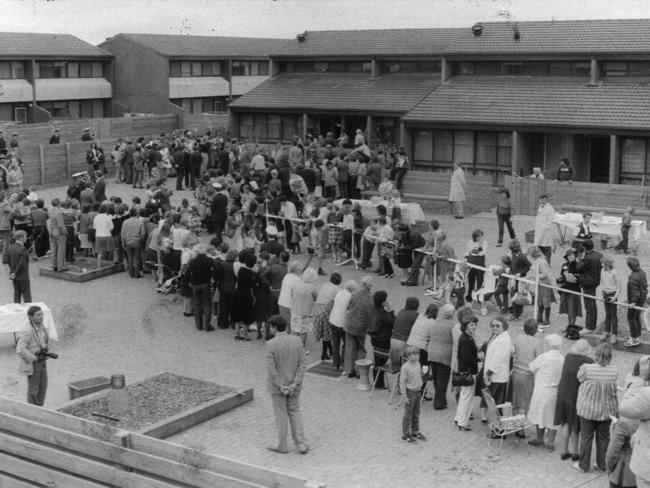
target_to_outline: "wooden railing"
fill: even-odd
[[[314,488],[322,486],[288,474],[209,454],[203,451],[144,436],[6,398],[0,396],[0,486],[23,488],[39,486],[56,486],[70,488],[95,488],[107,486],[125,488],[169,488],[181,486],[188,488]]]

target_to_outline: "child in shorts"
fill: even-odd
[[[405,349],[405,354],[406,360],[401,368],[399,377],[400,387],[405,405],[402,423],[402,440],[414,444],[419,440],[425,441],[426,437],[419,432],[420,400],[421,390],[423,383],[421,366],[419,361],[420,355],[419,347],[409,346]]]

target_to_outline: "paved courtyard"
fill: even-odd
[[[94,376],[124,373],[129,383],[166,371],[239,387],[254,387],[254,401],[168,439],[172,442],[191,445],[227,457],[295,474],[337,488],[454,486],[478,483],[483,487],[608,487],[606,476],[598,473],[582,474],[572,469],[570,461],[560,461],[559,454],[531,448],[529,455],[507,439],[501,449],[495,440],[488,448],[485,426],[474,420],[472,432],[458,432],[453,423],[455,403],[449,394],[450,410],[434,412],[430,402],[423,403],[422,431],[430,440],[411,446],[400,441],[401,410],[387,404],[388,391],[378,391],[369,399],[368,393],[355,390],[356,380],[306,375],[302,399],[306,435],[312,450],[304,457],[293,451],[287,455],[273,454],[265,449],[275,436],[271,401],[265,390],[266,377],[263,341],[236,342],[230,330],[207,333],[195,330],[192,318],[183,318],[181,305],[171,305],[157,295],[151,280],[133,280],[123,273],[80,285],[38,276],[38,268],[50,264],[44,261],[31,264],[33,299],[46,302],[54,312],[60,334],[65,338],[51,348],[60,353],[60,359],[48,363],[50,385],[45,407],[56,408],[68,400],[67,383]],[[473,228],[483,228],[490,245],[488,263],[496,262],[505,249],[492,246],[496,239],[496,220],[493,215],[477,215],[459,222],[442,215],[439,219],[457,250],[463,250]],[[26,388],[25,378],[17,374],[18,362],[10,335],[0,337],[0,394],[23,400]],[[375,279],[374,290],[387,289],[392,308],[401,309],[407,296],[416,295],[425,303],[421,288],[404,288],[396,280]],[[631,369],[635,354],[615,351],[621,382]],[[106,193],[130,198],[137,190],[110,182]],[[0,275],[0,295],[6,304],[13,293],[7,275]],[[532,218],[515,216],[515,227],[521,235],[532,226]],[[339,268],[345,279],[363,276],[349,265]],[[64,192],[63,188],[40,190],[39,195],[47,200]],[[488,337],[488,317],[480,319],[479,339]],[[559,330],[567,321],[554,315],[550,332]],[[312,345],[310,357],[315,363],[320,357],[320,345]],[[623,277],[628,276],[621,256],[615,262]],[[560,251],[553,257],[554,271],[558,270],[561,259]],[[512,335],[520,334],[521,321],[511,325]],[[648,254],[647,244],[639,250],[642,261]],[[173,196],[178,202],[190,192],[178,192]]]

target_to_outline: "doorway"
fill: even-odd
[[[322,116],[318,118],[318,134],[313,135],[321,135],[325,136],[328,132],[332,132],[334,138],[339,138],[341,130],[340,117]]]
[[[590,182],[599,183],[609,183],[610,149],[610,138],[606,136],[604,137],[590,137],[589,144],[589,155],[590,169],[589,178]]]
[[[26,124],[27,122],[27,109],[24,107],[16,107],[15,110],[14,117],[14,121],[19,124]]]
[[[355,134],[357,129],[361,129],[364,134],[366,134],[367,127],[366,126],[367,119],[363,116],[345,116],[344,123],[345,121],[345,131],[349,138],[352,144],[354,142]]]

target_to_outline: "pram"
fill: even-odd
[[[158,287],[156,289],[157,292],[172,303],[177,303],[181,297],[180,292],[181,282],[180,283],[181,274],[180,273],[166,280]]]
[[[472,293],[473,300],[481,304],[480,312],[482,316],[486,316],[489,312],[488,304],[491,304],[498,309],[496,302],[494,299],[494,293],[496,286],[497,278],[493,273],[501,267],[497,265],[490,265],[487,272],[484,273],[483,285],[480,289],[473,292]]]

